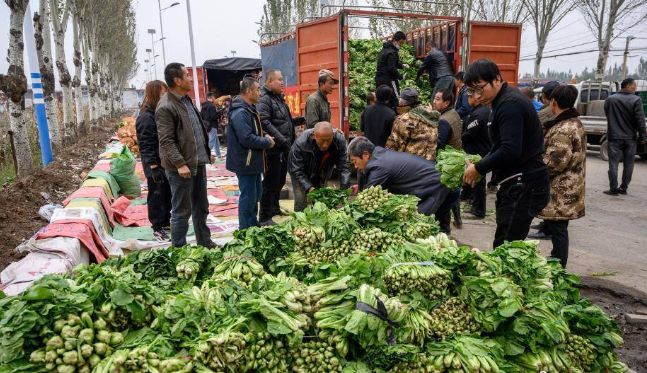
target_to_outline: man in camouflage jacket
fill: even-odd
[[[397,151],[405,152],[423,157],[430,161],[435,161],[438,136],[438,122],[440,115],[438,112],[427,109],[419,103],[418,92],[413,88],[406,88],[401,95],[399,108],[410,108],[408,112],[398,115],[395,120],[393,125],[393,129],[386,143],[386,148]]]
[[[545,150],[543,158],[548,167],[550,176],[550,200],[539,216],[545,223],[544,229],[550,234],[553,245],[551,256],[559,258],[564,268],[567,262],[569,242],[568,235],[568,221],[581,218],[585,215],[586,131],[579,119],[579,114],[573,106],[578,94],[577,89],[568,85],[556,87],[552,94],[551,107],[556,115],[555,119],[544,123],[545,138],[544,142]]]

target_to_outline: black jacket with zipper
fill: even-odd
[[[315,187],[324,186],[329,179],[332,173],[333,167],[336,166],[340,175],[340,189],[346,189],[350,187],[350,178],[351,174],[346,142],[345,137],[339,132],[335,130],[332,142],[328,149],[330,156],[325,162],[320,173],[324,174],[317,186],[312,181],[319,176],[318,171],[317,158],[315,152],[319,151],[313,135],[315,129],[310,129],[303,132],[296,140],[292,146],[288,160],[288,170],[291,176],[292,183],[297,183],[305,193],[311,187]]]
[[[147,104],[137,118],[135,123],[138,143],[139,144],[140,156],[144,171],[145,177],[152,177],[150,166],[154,165],[158,167],[162,167],[159,151],[159,141],[156,121],[155,120],[155,111]]]
[[[637,134],[643,140],[647,140],[645,116],[643,110],[641,99],[627,90],[621,90],[614,95],[606,99],[604,105],[604,109],[608,122],[608,128],[607,135],[609,140],[633,140],[637,138]]]
[[[288,153],[295,138],[295,125],[289,109],[282,96],[276,94],[266,87],[262,87],[260,100],[256,106],[261,119],[262,127],[265,133],[273,137],[275,142],[275,147],[267,151],[267,154],[271,154]]]
[[[398,50],[391,40],[383,44],[383,48],[380,52],[378,57],[376,75],[375,79],[377,88],[382,85],[387,85],[393,89],[392,82],[394,82],[399,89],[398,81],[404,77],[397,70],[403,68],[403,66],[399,59]]]

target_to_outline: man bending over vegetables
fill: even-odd
[[[460,194],[460,188],[451,190],[441,183],[441,174],[436,170],[435,163],[416,155],[391,150],[376,146],[364,137],[356,137],[349,145],[348,151],[351,163],[366,176],[366,188],[379,185],[393,194],[409,194],[417,196],[420,200],[418,204],[418,212],[427,215],[435,214],[437,218],[446,214],[457,201]]]
[[[303,132],[292,145],[288,159],[288,169],[292,181],[294,193],[294,211],[298,212],[304,210],[308,203],[307,194],[316,189],[325,186],[332,176],[333,168],[336,167],[340,175],[340,189],[348,189],[350,185],[350,165],[347,154],[347,147],[345,137],[339,132],[334,130],[330,122],[318,122],[314,128]]]

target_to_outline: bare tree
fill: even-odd
[[[523,23],[528,19],[529,14],[523,0],[468,0],[474,3],[471,5],[474,20],[479,20],[492,22]]]
[[[85,135],[87,130],[86,128],[85,121],[83,98],[81,79],[82,73],[81,39],[80,32],[80,24],[82,21],[83,13],[81,10],[84,5],[84,0],[76,0],[73,9],[72,25],[73,35],[73,45],[74,51],[73,58],[73,62],[75,69],[75,74],[71,84],[74,89],[76,115],[76,119],[78,131],[81,135]]]
[[[50,0],[51,21],[53,28],[56,59],[56,65],[59,75],[59,82],[63,95],[63,112],[64,116],[63,123],[63,134],[66,141],[71,140],[76,134],[73,102],[72,85],[72,79],[67,66],[67,61],[65,53],[65,36],[71,12],[71,1],[66,1]]]
[[[539,80],[540,74],[540,67],[543,56],[543,52],[550,33],[556,26],[567,14],[573,10],[572,4],[572,0],[522,0],[529,14],[529,18],[535,28],[537,47],[536,55],[534,63],[534,78]]]
[[[61,148],[62,144],[59,122],[57,116],[57,106],[55,96],[55,79],[51,47],[51,29],[49,5],[49,0],[40,0],[39,5],[39,11],[35,14],[33,19],[34,23],[35,36],[38,62],[40,71],[46,109],[50,139],[54,152]]]
[[[339,7],[344,6],[350,7],[358,4],[358,0],[335,0],[327,1],[328,5],[324,7],[319,0],[266,0],[266,4],[263,7],[263,15],[260,21],[260,27],[258,33],[262,37],[262,41],[266,41],[278,36],[291,33],[295,28],[298,23],[314,19],[318,17],[325,17],[330,15],[339,10]]]
[[[460,15],[462,6],[462,2],[457,2],[453,3],[443,1],[417,2],[412,2],[404,0],[370,0],[371,5],[377,9],[393,9],[406,12],[437,15],[456,16]],[[424,27],[429,21],[416,18],[384,19],[372,18],[369,22],[370,33],[372,37],[380,37],[391,34],[399,30],[403,30],[407,31]],[[471,2],[472,0],[466,0]]]
[[[647,18],[647,0],[576,0],[577,5],[587,21],[587,25],[597,41],[599,52],[596,68],[596,74],[600,76],[604,75],[605,70],[611,43],[615,38],[623,34],[629,28],[639,24]]]
[[[10,129],[13,140],[13,144],[14,156],[16,160],[17,174],[18,177],[26,176],[34,170],[33,158],[32,155],[21,103],[27,90],[27,80],[24,71],[24,65],[23,52],[24,48],[23,31],[24,18],[28,0],[4,0],[10,10],[9,41],[8,60],[9,64],[8,73],[5,75],[0,75],[0,90],[4,91],[9,97]]]

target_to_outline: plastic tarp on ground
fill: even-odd
[[[258,70],[262,70],[262,64],[260,59],[247,58],[239,57],[230,58],[214,59],[205,61],[203,65],[204,69],[216,70],[237,71]]]

